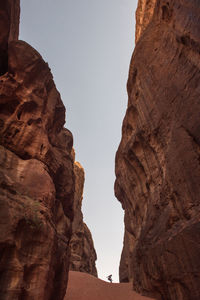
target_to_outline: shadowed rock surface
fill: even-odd
[[[81,209],[82,205],[84,182],[85,178],[84,177],[84,170],[80,164],[77,161],[74,165],[75,181],[75,186],[74,205],[73,203],[74,209],[74,217],[72,225],[72,237],[70,243],[71,252],[70,263],[70,270],[84,272],[88,273],[92,275],[97,276],[97,272],[95,262],[97,258],[93,243],[92,237],[90,231],[87,226],[83,221],[83,215]]]
[[[18,39],[19,29],[19,24],[20,4],[20,0],[1,0],[0,3],[0,75],[7,71],[7,62],[8,58],[7,54],[8,46],[8,41],[16,40]]]
[[[63,127],[65,120],[65,110],[55,86],[48,65],[43,61],[41,56],[29,45],[21,41],[11,41],[8,47],[8,72],[0,77],[0,156],[1,160],[0,167],[0,267],[0,298],[5,300],[10,299],[55,299],[63,299],[67,283],[69,258],[69,240],[71,236],[71,224],[73,216],[74,178],[72,150],[72,134]]]
[[[133,289],[130,283],[110,283],[106,282],[88,274],[78,272],[70,271],[69,274],[69,280],[67,292],[64,300],[154,300],[151,298],[144,297],[131,290]]]
[[[125,228],[124,245],[120,267],[120,281],[133,281],[134,289],[139,292],[154,296],[158,299],[167,300],[200,300],[200,204],[199,200],[200,188],[200,91],[199,87],[200,77],[200,31],[199,2],[194,0],[173,1],[161,1],[139,1],[136,19],[141,21],[136,27],[136,39],[137,43],[132,57],[127,87],[129,99],[127,109],[122,128],[122,139],[116,155],[116,175],[115,192],[125,211]]]
[[[50,300],[60,300],[64,297],[67,285],[70,255],[70,248],[69,244],[72,232],[72,222],[74,214],[75,173],[74,168],[73,138],[71,132],[63,127],[65,122],[65,109],[55,85],[48,65],[37,51],[23,41],[18,41],[19,21],[19,1],[1,1],[0,8],[0,22],[1,26],[0,41],[0,186],[0,299],[7,300],[31,299]],[[84,232],[87,232],[87,228],[84,224]],[[92,246],[91,237],[88,233],[90,240]]]

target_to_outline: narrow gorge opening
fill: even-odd
[[[61,1],[57,4],[50,1],[47,10],[46,1],[33,0],[29,1],[21,0],[20,39],[24,40],[37,49],[48,63],[52,71],[57,88],[61,94],[62,100],[66,108],[66,127],[72,131],[74,139],[74,146],[76,154],[76,160],[80,162],[85,171],[85,182],[82,208],[84,220],[91,231],[97,255],[97,264],[98,276],[104,280],[109,274],[113,274],[113,281],[118,282],[118,271],[123,242],[124,227],[123,222],[123,211],[119,202],[114,196],[114,183],[115,179],[114,168],[115,154],[121,138],[121,127],[127,104],[126,84],[130,59],[134,44],[134,31],[135,25],[134,13],[136,9],[137,1],[128,0],[124,1]]]
[[[0,89],[0,299],[7,300],[21,299],[46,300],[116,300],[148,300],[152,297],[157,300],[200,300],[199,256],[200,214],[199,114],[200,110],[199,91],[200,74],[199,51],[200,39],[198,7],[197,1],[190,0],[190,5],[184,1],[148,0],[137,0],[135,44],[128,75],[129,60],[133,46],[133,15],[134,7],[130,7],[130,0],[113,0],[109,1],[85,0],[54,1],[22,0],[21,37],[24,41],[18,39],[20,0],[2,0],[0,6],[1,25],[0,54],[8,48],[3,64],[8,65],[7,72],[0,77]],[[127,75],[128,108],[125,86]],[[123,211],[114,196],[113,185],[116,197],[121,203]],[[99,280],[95,264],[97,251],[97,265]],[[120,133],[122,119],[122,138]],[[118,280],[118,265],[120,284]]]

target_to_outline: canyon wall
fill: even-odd
[[[64,128],[65,118],[65,109],[54,83],[53,78],[47,63],[43,60],[40,54],[27,43],[18,40],[19,24],[19,1],[9,1],[5,0],[0,3],[0,22],[1,26],[0,41],[0,299],[8,300],[29,299],[60,300],[64,297],[66,290],[70,260],[70,241],[72,233],[72,223],[74,215],[74,203],[76,179],[76,168],[74,164],[73,139],[71,132]]]
[[[199,2],[195,0],[153,0],[147,1],[139,0],[136,16],[136,46],[131,61],[127,86],[128,94],[128,105],[122,128],[122,138],[116,156],[116,172],[115,193],[121,203],[125,213],[124,219],[125,225],[124,246],[120,266],[120,281],[133,281],[133,286],[136,291],[163,300],[200,300],[200,265],[199,261],[200,251],[200,204],[199,200],[200,188],[200,91],[199,87],[200,77],[200,31]]]
[[[73,203],[74,209],[74,217],[72,225],[72,237],[70,243],[71,252],[70,263],[70,270],[84,272],[93,275],[97,277],[97,272],[95,262],[97,258],[93,243],[92,237],[90,231],[87,226],[83,221],[83,215],[81,210],[82,204],[84,183],[85,177],[84,170],[80,164],[77,161],[74,165],[75,179],[75,188],[74,205]]]

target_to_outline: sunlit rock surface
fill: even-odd
[[[137,24],[136,37],[137,43],[132,57],[127,87],[129,96],[127,109],[122,128],[122,139],[116,157],[116,175],[115,192],[125,211],[125,228],[124,247],[120,267],[120,281],[133,281],[133,286],[136,291],[164,300],[196,300],[200,299],[200,216],[199,212],[200,176],[200,91],[199,87],[200,77],[200,31],[199,2],[194,0],[185,1],[162,1],[145,1],[139,1],[136,20],[141,22]]]
[[[145,30],[148,25],[151,21],[153,16],[156,2],[156,0],[138,0],[138,4],[136,12],[136,27],[135,40],[136,44],[138,40]]]
[[[71,252],[70,263],[70,270],[84,272],[88,273],[92,275],[97,276],[97,272],[95,262],[97,258],[93,243],[92,236],[87,226],[83,221],[83,215],[81,209],[82,205],[84,182],[85,178],[84,174],[84,170],[80,164],[77,161],[74,165],[75,180],[75,184],[74,209],[74,217],[72,225],[72,237],[70,243]]]

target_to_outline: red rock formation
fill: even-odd
[[[141,5],[143,1],[139,1],[140,15],[136,18],[145,21],[142,31],[137,31],[137,43],[132,57],[127,87],[129,96],[128,105],[122,128],[122,139],[116,157],[116,177],[115,192],[125,211],[125,233],[124,248],[120,267],[121,271],[121,280],[133,279],[134,289],[143,294],[154,295],[157,299],[168,300],[200,300],[200,266],[199,262],[200,250],[200,207],[199,203],[200,185],[200,121],[199,117],[200,107],[200,93],[199,89],[200,75],[200,30],[199,5],[196,0],[147,1],[153,9],[141,11]]]
[[[66,291],[70,258],[70,241],[72,233],[72,223],[75,208],[75,217],[73,225],[73,238],[78,235],[78,243],[83,247],[79,253],[80,264],[73,262],[78,270],[84,270],[96,275],[95,262],[96,256],[90,232],[84,223],[81,211],[82,192],[84,179],[84,171],[78,164],[74,164],[73,140],[71,132],[64,128],[65,118],[65,109],[55,85],[49,68],[38,52],[25,42],[17,40],[18,36],[19,16],[19,1],[1,1],[0,8],[1,21],[0,48],[0,199],[0,299],[6,300],[25,299],[55,300],[63,299]]]
[[[151,21],[154,12],[156,1],[157,0],[139,0],[136,12],[136,27],[135,40],[136,44],[138,40],[142,34],[145,30],[148,25]]]
[[[84,181],[84,170],[80,164],[77,161],[74,165],[75,181],[75,185],[74,208],[74,219],[72,225],[72,236],[70,244],[71,251],[70,264],[70,270],[84,272],[88,273],[92,275],[97,276],[97,272],[95,262],[97,258],[93,243],[92,237],[90,231],[87,226],[83,221],[83,215],[81,210],[82,204],[83,193]]]
[[[16,16],[19,10],[18,1],[2,1],[0,6],[2,19],[5,23],[0,37],[1,59],[7,59],[8,63],[1,63],[0,90],[0,299],[8,300],[21,299],[63,299],[66,289],[69,264],[69,241],[71,237],[71,226],[73,215],[74,177],[72,147],[73,142],[71,133],[63,127],[65,120],[65,110],[53,80],[49,67],[43,60],[39,53],[23,41],[16,41],[18,29]],[[15,3],[16,13],[12,10]]]
[[[69,261],[69,240],[71,236],[71,223],[73,216],[73,203],[74,183],[73,160],[71,153],[72,147],[72,134],[63,127],[65,120],[65,110],[55,86],[48,66],[34,49],[24,42],[13,41],[9,43],[8,58],[8,72],[0,77],[0,153],[1,160],[0,191],[1,195],[0,202],[1,207],[0,230],[0,251],[1,255],[0,268],[0,299],[52,299],[54,294],[59,299],[63,299],[66,287]]]

